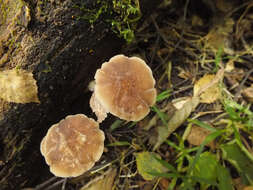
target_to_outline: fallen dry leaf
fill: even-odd
[[[163,190],[167,190],[169,186],[169,182],[168,179],[162,178],[159,182],[159,187]]]
[[[180,98],[172,100],[172,103],[174,107],[178,110],[182,108],[187,101],[188,101],[189,97],[184,97]]]
[[[243,189],[244,190],[253,190],[253,186],[248,186]]]
[[[241,81],[243,80],[245,73],[246,72],[242,69],[235,68],[231,71],[233,72],[226,72],[225,74],[225,78],[229,85],[233,87],[234,87],[238,86]]]
[[[22,104],[33,102],[39,103],[40,102],[38,98],[38,88],[36,84],[36,80],[33,78],[33,74],[32,73],[25,70],[19,69],[14,69],[10,70],[0,71],[0,98],[4,99],[5,101],[19,103],[24,103]]]
[[[179,72],[178,76],[183,79],[188,80],[192,80],[193,76],[194,78],[192,71],[191,71],[188,69],[184,69],[180,67],[177,67],[177,68]]]
[[[81,188],[80,190],[112,190],[113,188],[114,179],[117,173],[117,170],[115,169],[110,169],[110,170],[106,172],[106,173],[102,175],[97,177],[90,182],[86,185]]]
[[[199,97],[189,97],[187,101],[185,101],[185,102],[181,108],[182,109],[177,110],[169,121],[167,126],[164,126],[158,127],[158,136],[157,141],[153,149],[157,149],[170,135],[172,133],[179,127],[183,124],[186,119],[190,116],[191,112],[193,112],[198,105],[199,103]]]
[[[149,173],[155,172],[156,173],[162,173],[167,171],[167,167],[166,169],[155,157],[159,158],[161,157],[157,154],[153,152],[140,152],[135,154],[136,158],[137,168],[139,174],[146,180],[152,180],[156,178],[156,176]]]
[[[221,95],[221,91],[217,82],[210,87],[205,90],[205,91],[200,94],[200,102],[203,103],[207,103],[209,104],[215,102]],[[194,96],[198,96],[196,95],[199,94],[200,90],[202,89],[213,81],[216,77],[216,75],[208,74],[205,75],[195,83],[194,88]]]
[[[225,18],[227,19],[221,18],[217,18],[214,23],[213,27],[210,31],[206,37],[207,41],[206,45],[207,47],[211,47],[213,50],[217,52],[220,48],[222,48],[224,52],[231,55],[234,54],[234,50],[232,49],[231,40],[231,34],[233,31],[234,24],[234,20],[231,18]]]
[[[240,190],[244,190],[245,187],[247,187],[243,184],[242,179],[243,178],[240,177],[233,179],[233,183],[236,188],[236,189]]]
[[[246,100],[250,102],[251,103],[253,103],[253,85],[250,86],[252,87],[249,87],[243,90],[242,94]]]
[[[232,10],[234,7],[235,6],[233,1],[227,0],[215,0],[216,7],[221,11],[225,13],[226,13]]]
[[[205,138],[212,132],[208,130],[201,127],[196,126],[192,126],[191,130],[187,138],[187,139],[190,144],[198,146],[202,144],[205,139]],[[206,145],[209,146],[213,149],[215,146],[214,142],[213,141],[210,143]]]
[[[154,116],[150,119],[149,120],[147,124],[142,127],[143,129],[147,131],[151,129],[151,128],[157,124],[158,116],[156,115]]]

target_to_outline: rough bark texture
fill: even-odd
[[[108,26],[103,22],[96,22],[93,28],[86,21],[74,19],[83,13],[72,6],[77,3],[70,0],[54,1],[25,0],[26,2],[19,0],[0,0],[0,19],[1,23],[0,28],[0,70],[4,70],[18,67],[32,72],[37,82],[39,93],[40,104],[33,103],[23,104],[10,103],[0,100],[0,189],[21,189],[22,187],[33,186],[45,180],[50,174],[42,156],[39,151],[40,142],[49,127],[69,114],[82,113],[90,115],[89,100],[91,94],[85,90],[92,79],[97,68],[105,61],[114,55],[119,53],[124,41],[120,39],[108,29]],[[140,2],[144,14],[150,13],[160,1],[154,1],[144,0]],[[85,4],[92,2],[87,0],[82,2]]]

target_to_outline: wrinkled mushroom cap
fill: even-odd
[[[50,170],[55,176],[64,177],[75,177],[80,175],[91,168],[92,168],[95,162],[99,160],[103,152],[104,146],[104,134],[99,128],[98,123],[82,114],[75,115],[71,115],[62,120],[58,123],[54,125],[48,130],[47,135],[43,139],[41,143],[41,154],[45,157],[46,163],[50,166]]]
[[[95,99],[103,106],[106,111],[122,119],[130,121],[137,121],[143,119],[150,111],[149,107],[155,103],[156,96],[155,81],[152,75],[152,71],[143,60],[137,57],[131,57],[129,58],[123,55],[118,55],[113,57],[107,62],[103,63],[101,69],[98,69],[95,75],[95,82],[96,82],[94,91]]]

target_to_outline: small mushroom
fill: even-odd
[[[118,55],[113,57],[107,62],[103,63],[101,68],[96,71],[95,78],[95,84],[94,93],[92,96],[90,103],[92,109],[98,117],[98,122],[103,121],[107,115],[108,112],[122,119],[130,121],[137,121],[143,119],[149,112],[151,107],[155,102],[156,96],[155,81],[152,75],[152,71],[143,60],[137,57],[127,57],[123,55]]]
[[[48,131],[46,136],[42,140],[40,149],[42,154],[45,158],[46,162],[50,167],[50,171],[56,176],[61,177],[75,177],[80,175],[91,168],[92,168],[95,162],[99,160],[103,152],[104,146],[104,134],[99,128],[98,123],[82,114],[78,114],[74,115],[71,115],[62,120],[58,123],[53,125]]]

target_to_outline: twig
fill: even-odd
[[[184,13],[183,18],[184,24],[186,20],[187,10],[189,4],[189,0],[186,0],[186,2],[184,8]],[[182,41],[183,35],[184,35],[185,25],[183,25],[182,30],[180,36],[182,37],[180,39],[175,46],[175,49],[177,49],[179,45]]]
[[[36,186],[34,190],[48,190],[52,189],[57,186],[63,183],[63,187],[62,187],[63,189],[62,190],[66,189],[65,188],[64,182],[65,184],[67,180],[67,178],[64,178],[57,181],[56,180],[60,178],[57,177],[53,177],[48,180],[39,185]]]
[[[170,95],[174,95],[173,96],[179,93],[181,93],[190,89],[193,88],[193,85],[188,85],[190,86],[183,87],[180,89],[176,91],[172,91],[174,92]]]
[[[156,52],[157,49],[159,44],[160,38],[160,36],[157,36],[157,38],[155,42],[155,45],[152,51],[150,63],[150,65],[152,65]]]
[[[247,6],[253,2],[248,1],[250,2],[246,2],[237,7],[226,15],[225,17],[228,18],[232,16],[232,14],[236,12],[246,6]]]
[[[253,60],[250,56],[249,58],[248,55],[244,55],[240,57],[240,58],[244,60],[244,61],[245,62],[241,63],[249,69],[253,69],[253,63],[252,65],[253,61]]]
[[[253,69],[252,69],[250,70],[246,73],[246,74],[244,78],[238,87],[237,93],[235,95],[235,101],[237,101],[241,92],[241,91],[243,87],[243,86],[253,71]]]
[[[235,35],[237,38],[240,30],[239,27],[239,26],[243,18],[247,13],[253,5],[253,3],[252,3],[248,5],[246,9],[243,13],[238,20],[236,24],[236,28]]]
[[[175,45],[167,40],[166,36],[161,32],[159,27],[157,23],[153,17],[151,15],[151,19],[157,31],[157,32],[164,41],[165,43],[166,41],[166,46],[169,47],[171,46],[175,48],[176,49],[178,49],[182,51],[188,55],[193,58],[197,58],[199,57],[195,54],[191,52],[187,51],[183,48],[179,47],[177,44]]]
[[[44,182],[39,185],[38,184],[35,188],[35,190],[40,190],[44,188],[46,188],[44,187],[50,184],[54,181],[58,179],[58,177],[53,177],[48,180]]]
[[[152,15],[151,14],[151,19],[158,33],[164,41],[168,44],[171,44],[169,42],[164,35],[160,30],[160,29],[157,23]]]
[[[61,184],[65,182],[66,179],[65,178],[63,179],[58,181],[48,187],[48,188],[42,190],[50,190]]]
[[[67,179],[66,177],[62,185],[62,189],[60,190],[65,190],[65,188],[67,181],[68,177]]]

